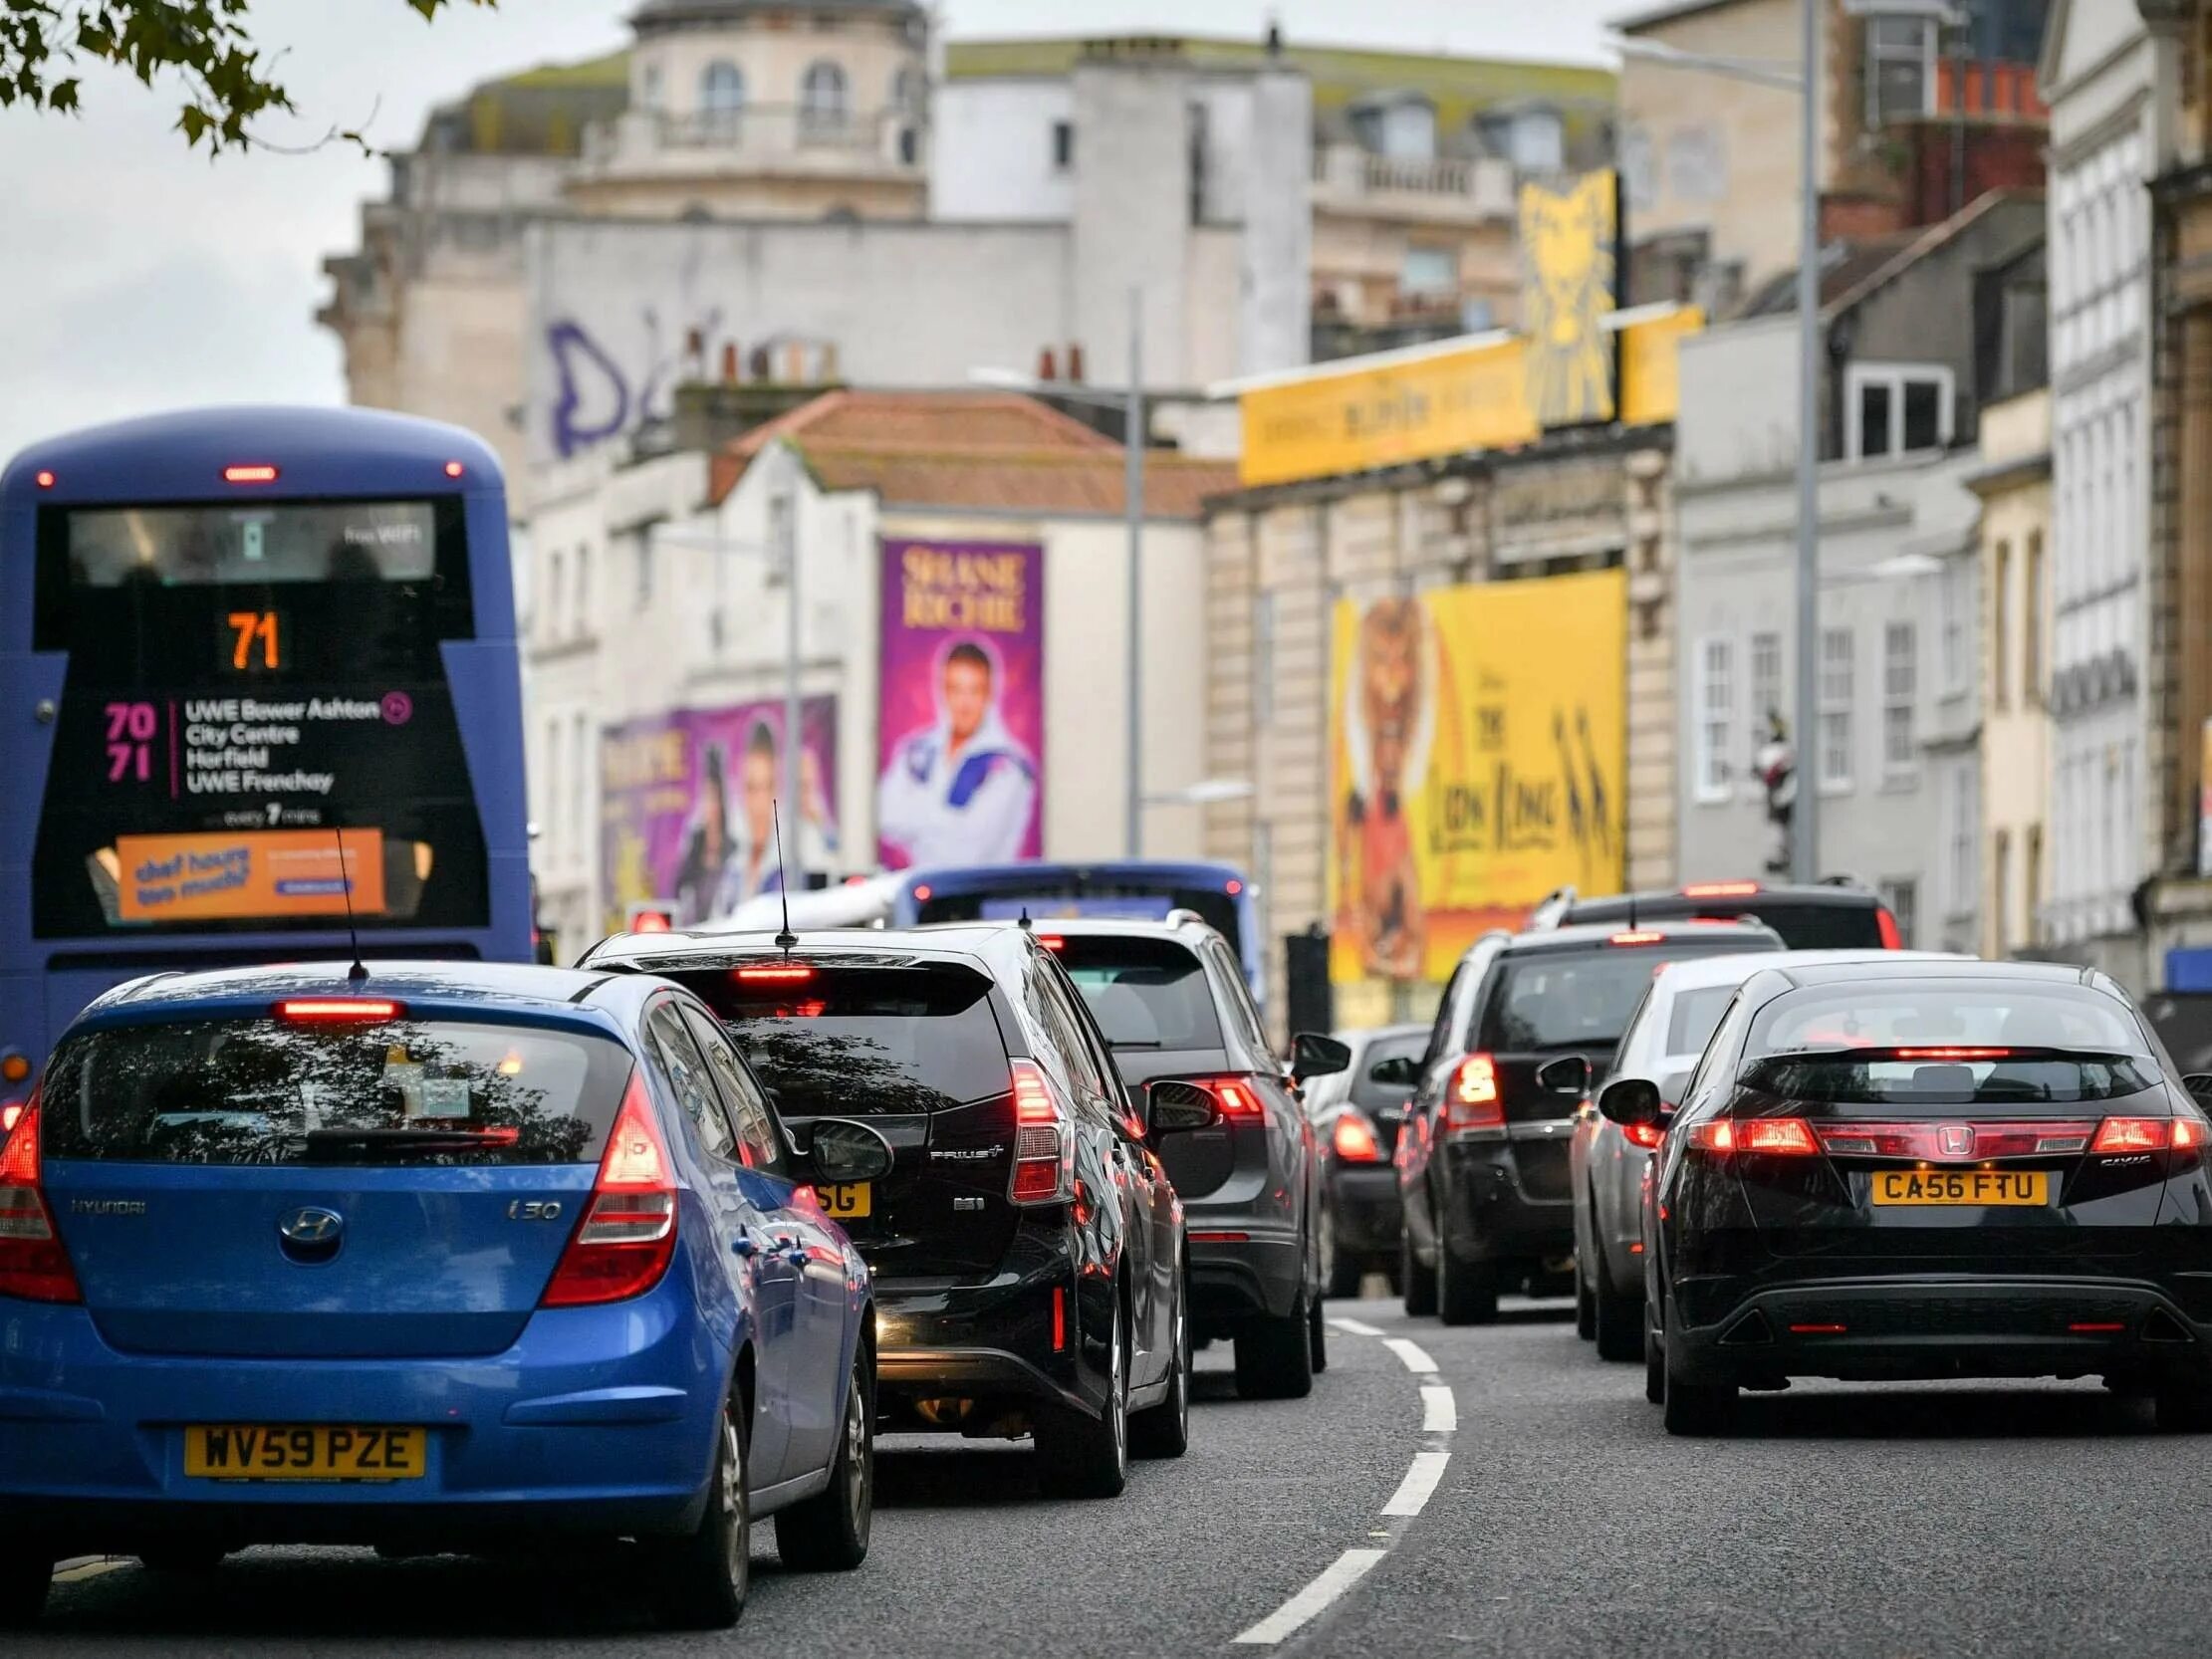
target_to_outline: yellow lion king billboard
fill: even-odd
[[[1339,601],[1334,616],[1331,717],[1331,977],[1335,982],[1443,980],[1469,943],[1490,927],[1516,927],[1539,900],[1562,883],[1606,893],[1621,888],[1625,868],[1626,574],[1610,571],[1450,588],[1410,596]]]

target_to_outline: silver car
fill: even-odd
[[[1655,975],[1627,1026],[1611,1062],[1576,1115],[1570,1157],[1575,1222],[1578,1334],[1595,1339],[1601,1359],[1633,1362],[1643,1357],[1644,1323],[1640,1191],[1662,1130],[1643,1126],[1627,1130],[1600,1117],[1593,1103],[1606,1082],[1631,1075],[1655,1082],[1664,1101],[1676,1103],[1720,1018],[1741,985],[1761,967],[1775,964],[1774,952],[1695,958],[1668,963]],[[1787,952],[1791,964],[1883,962],[1940,957],[1945,954],[1854,949]]]

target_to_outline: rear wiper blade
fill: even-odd
[[[1117,1050],[1162,1050],[1165,1046],[1161,1040],[1109,1040],[1109,1048]]]
[[[326,1128],[309,1131],[305,1138],[308,1154],[352,1149],[370,1150],[416,1149],[442,1151],[512,1147],[520,1138],[520,1130],[509,1125],[480,1130],[365,1128]]]

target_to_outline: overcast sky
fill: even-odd
[[[189,156],[173,129],[178,98],[166,85],[149,94],[124,76],[87,74],[82,118],[0,111],[0,459],[39,435],[160,407],[241,400],[336,401],[344,395],[336,340],[312,321],[327,289],[322,258],[357,246],[360,202],[383,193],[384,164],[334,144],[307,155]],[[302,113],[260,130],[270,141],[307,145],[332,127],[361,125],[380,148],[411,145],[428,109],[497,74],[620,46],[627,0],[506,0],[491,13],[464,6],[426,25],[399,0],[255,0],[253,15],[265,43],[284,50],[283,75]],[[951,37],[1116,32],[1259,34],[1272,12],[1296,40],[1501,56],[1602,62],[1601,20],[1635,8],[1630,0],[943,0],[939,14]]]

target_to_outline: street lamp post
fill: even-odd
[[[1625,55],[1669,67],[1718,75],[1800,94],[1801,188],[1797,299],[1800,367],[1795,558],[1796,592],[1796,675],[1793,731],[1797,785],[1792,824],[1792,864],[1794,877],[1807,883],[1819,879],[1818,699],[1819,673],[1819,586],[1820,317],[1819,109],[1820,22],[1829,0],[1801,0],[1801,58],[1795,74],[1787,65],[1690,52],[1634,37],[1615,36],[1612,43]]]

